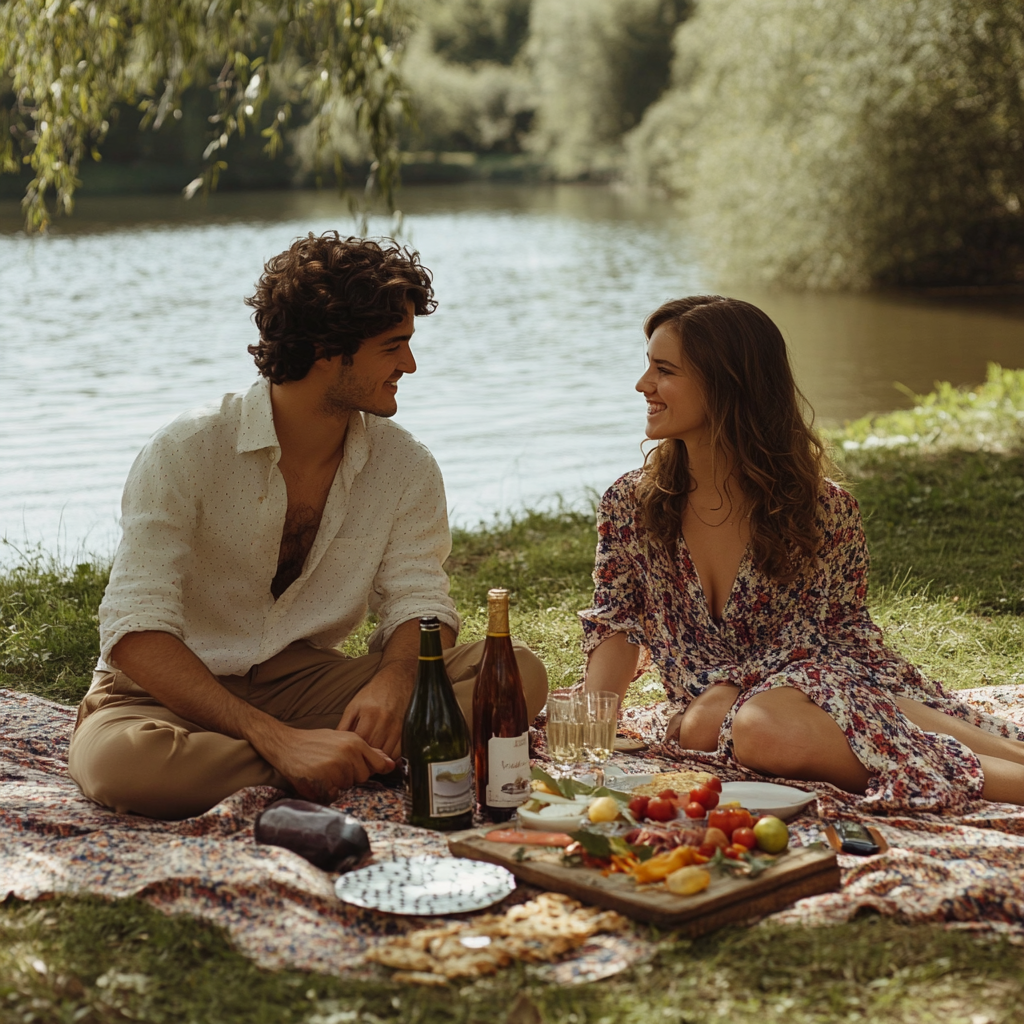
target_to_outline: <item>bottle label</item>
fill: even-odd
[[[430,817],[449,817],[463,814],[473,807],[471,761],[470,755],[458,760],[443,762],[435,762],[428,764],[428,776],[430,788]]]
[[[530,790],[530,772],[528,731],[516,737],[491,737],[488,742],[488,783],[486,791],[486,805],[493,807],[518,807],[528,798]]]

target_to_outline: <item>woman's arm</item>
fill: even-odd
[[[638,568],[634,558],[637,530],[632,511],[631,484],[635,473],[620,478],[606,492],[597,509],[597,543],[593,576],[595,588],[591,607],[579,612],[583,630],[583,653],[586,660],[584,691],[609,690],[623,696],[631,681],[647,668],[651,659],[645,644],[643,605],[645,598],[646,577]]]
[[[617,693],[621,702],[630,683],[636,674],[640,651],[637,646],[629,642],[626,633],[618,632],[609,636],[591,651],[585,671],[584,691],[606,690]]]

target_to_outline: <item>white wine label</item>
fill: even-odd
[[[530,772],[528,731],[516,737],[491,737],[488,743],[488,783],[486,791],[486,804],[492,807],[517,807],[527,799],[530,791]]]
[[[459,815],[471,809],[473,805],[471,758],[467,757],[454,761],[430,763],[428,776],[430,788],[430,817],[445,817]]]

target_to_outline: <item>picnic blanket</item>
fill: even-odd
[[[76,710],[19,692],[0,689],[0,898],[39,899],[53,894],[94,893],[108,898],[137,897],[168,914],[187,913],[223,927],[239,950],[267,969],[294,968],[349,976],[370,973],[362,954],[385,937],[435,923],[429,919],[395,917],[341,903],[333,893],[333,878],[287,850],[257,845],[253,839],[254,818],[281,793],[267,786],[242,790],[199,817],[173,823],[110,812],[82,796],[67,774],[67,749]],[[910,921],[943,922],[951,926],[1004,932],[1024,940],[1024,808],[980,801],[963,815],[921,814],[862,819],[879,828],[891,848],[884,854],[866,859],[840,855],[844,883],[840,892],[805,899],[766,920],[813,925],[839,923],[866,907]],[[403,825],[400,795],[375,783],[352,788],[334,805],[364,822],[377,860],[427,854],[447,856],[446,835]],[[650,954],[654,947],[642,936],[599,936],[564,963],[552,966],[552,980],[561,983],[601,978]],[[795,844],[819,841],[824,820],[856,815],[856,798],[819,784],[819,800],[790,824]],[[993,687],[960,693],[983,709],[1024,723],[1024,687]],[[626,755],[617,760],[627,772],[677,769],[680,763]],[[693,756],[688,765],[715,771],[727,780],[745,776],[720,764],[710,754]],[[523,901],[537,892],[522,885],[508,900]]]

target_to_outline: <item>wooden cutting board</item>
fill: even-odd
[[[564,893],[583,902],[617,911],[636,920],[682,931],[687,936],[696,937],[730,923],[777,911],[801,898],[836,890],[840,887],[840,874],[835,852],[829,849],[795,848],[780,856],[777,863],[753,879],[713,873],[709,888],[693,896],[675,896],[662,885],[639,886],[629,877],[617,873],[604,877],[597,869],[565,867],[557,861],[560,851],[486,841],[486,831],[478,829],[454,834],[447,842],[452,855],[502,865],[523,881],[546,890]],[[525,849],[524,860],[516,860],[516,852]]]

